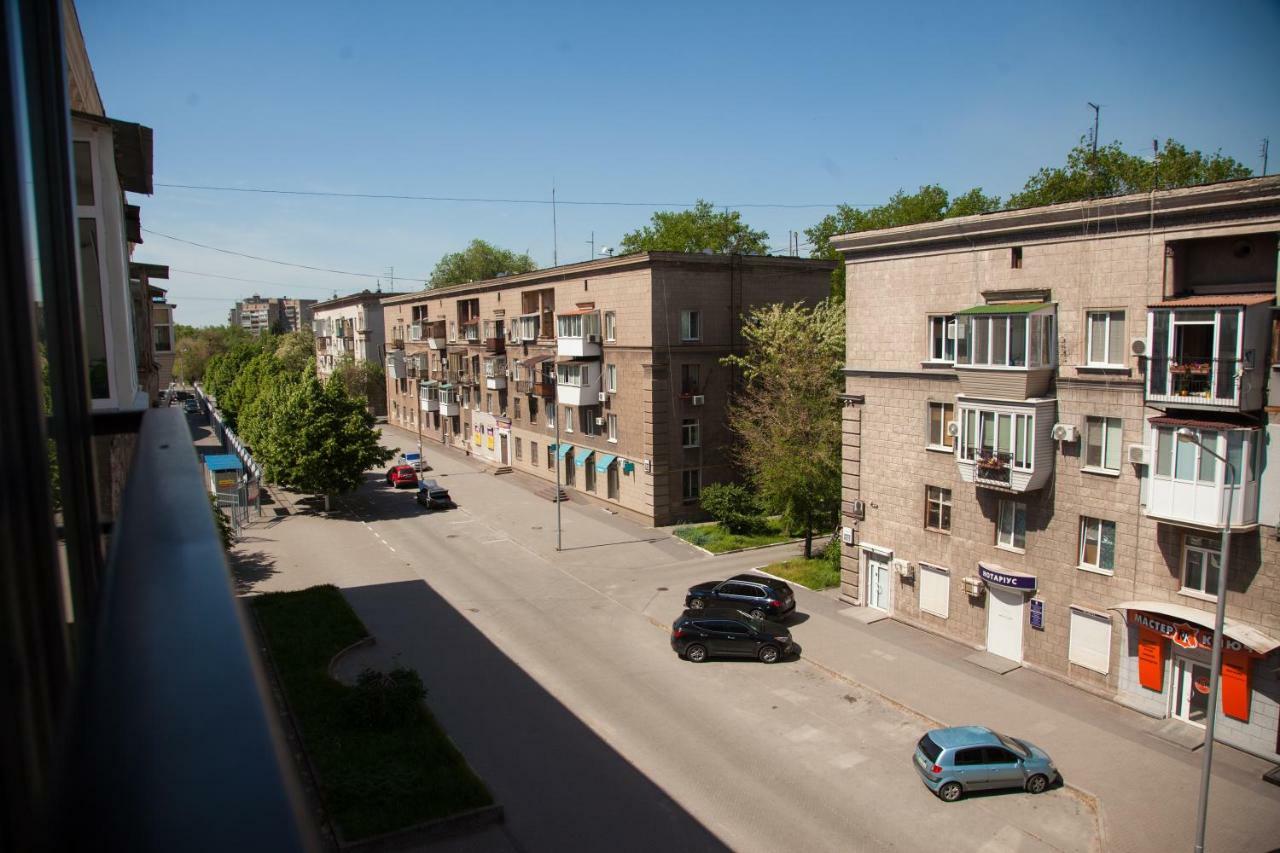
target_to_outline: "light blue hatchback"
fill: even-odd
[[[931,730],[918,741],[913,762],[924,783],[945,802],[954,802],[969,791],[1009,788],[1021,788],[1032,793],[1041,793],[1061,777],[1047,753],[1026,741],[1000,734],[986,727],[968,726]]]

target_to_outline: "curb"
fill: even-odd
[[[329,662],[326,668],[326,672],[329,678],[339,683],[345,683],[335,674],[335,668],[341,658],[358,649],[374,645],[376,644],[376,637],[370,635],[358,640],[336,653]]]
[[[340,831],[336,831],[338,849],[342,851],[357,851],[361,853],[378,853],[405,850],[447,837],[474,833],[489,826],[505,823],[505,813],[500,803],[489,805],[353,842],[343,839]]]

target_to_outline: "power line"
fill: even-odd
[[[170,272],[178,272],[190,275],[222,279],[247,283],[258,284],[278,287],[286,289],[292,288],[297,289],[320,290],[328,292],[333,288],[295,284],[229,276],[170,267]]]
[[[142,227],[143,232],[182,243],[230,255],[291,267],[306,269],[311,271],[322,272],[358,277],[379,279],[382,274],[368,274],[307,265],[278,260],[222,248],[174,236]],[[425,282],[428,277],[415,277]]]
[[[156,182],[155,186],[160,187],[210,191],[322,197],[474,203],[544,205],[606,206],[662,208],[693,208],[697,203],[679,202],[662,202],[580,200],[521,198],[442,196],[401,194],[325,191],[311,191],[254,187],[235,187],[211,185],[199,185]],[[839,208],[842,203],[753,203],[732,203],[725,206],[736,208],[779,208],[794,209]],[[847,207],[870,208],[878,205],[859,203],[844,203]]]

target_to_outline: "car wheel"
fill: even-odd
[[[750,611],[750,615],[754,618],[762,620],[765,619],[767,614],[762,610],[757,608]]]
[[[1046,776],[1041,774],[1036,774],[1028,779],[1026,785],[1026,790],[1033,794],[1039,794],[1045,791],[1048,786],[1048,780]]]
[[[689,603],[689,609],[696,610],[701,610],[705,608],[705,603],[702,599],[698,598],[693,598]]]
[[[707,652],[703,645],[694,644],[687,647],[685,653],[687,660],[696,663],[700,663],[706,660]]]
[[[780,658],[780,651],[776,646],[766,645],[759,650],[758,657],[764,663],[769,664],[776,663]]]
[[[954,802],[961,798],[963,791],[961,785],[957,782],[952,781],[944,784],[938,789],[938,796],[945,802]]]

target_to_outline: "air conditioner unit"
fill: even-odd
[[[947,435],[951,437],[957,437],[960,433],[960,424],[956,421],[948,421],[946,429]]]
[[[1134,338],[1131,342],[1131,353],[1136,356],[1145,356],[1147,352],[1147,344],[1145,338]]]
[[[965,577],[962,582],[965,591],[968,596],[975,598],[982,597],[984,590],[984,585],[979,577]]]
[[[854,500],[852,503],[852,515],[858,520],[863,520],[865,517],[865,510],[866,508],[864,500]]]
[[[605,426],[605,418],[601,417],[594,418],[594,422],[596,426]]]
[[[693,395],[691,398],[691,404],[696,406],[700,406],[705,404],[705,396],[701,395]]]
[[[602,403],[608,401],[608,393],[603,391],[598,393],[598,401]]]
[[[951,330],[951,336],[957,341],[965,339],[967,325],[962,323],[956,323]]]
[[[1058,423],[1053,426],[1051,434],[1052,439],[1056,441],[1069,442],[1076,442],[1078,434],[1077,428],[1074,424],[1062,423]]]
[[[895,559],[893,562],[895,572],[900,578],[909,579],[914,577],[914,565],[907,560]]]
[[[586,341],[590,343],[600,343],[601,339],[599,335],[591,334],[586,336]]]
[[[1127,445],[1127,458],[1129,463],[1137,465],[1149,465],[1149,449],[1145,444],[1135,444]]]
[[[841,533],[841,537],[843,544],[851,546],[854,544],[854,530],[850,527],[842,527]]]

